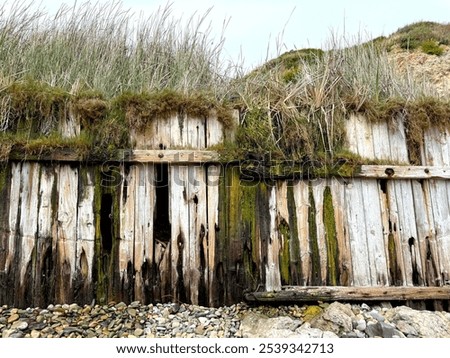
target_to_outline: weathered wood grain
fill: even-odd
[[[357,177],[387,179],[431,179],[433,178],[450,179],[450,166],[444,166],[433,167],[427,166],[409,166],[387,165],[362,165],[360,171],[354,175]]]
[[[245,299],[250,302],[292,302],[325,301],[395,301],[418,300],[437,300],[450,298],[450,286],[436,287],[360,287],[326,286],[322,287],[287,287],[281,290],[270,292],[255,292],[246,294]]]
[[[367,243],[367,254],[369,262],[371,286],[385,285],[389,282],[388,275],[388,270],[386,254],[380,203],[379,198],[379,187],[377,181],[373,180],[361,180],[362,197],[364,205],[365,235]]]
[[[75,290],[77,297],[73,298],[78,302],[89,302],[94,298],[93,291],[93,272],[95,248],[95,231],[94,198],[95,190],[94,171],[92,167],[89,167],[80,169],[79,176],[80,181],[78,202],[77,227],[76,263]]]
[[[190,297],[190,290],[189,269],[190,265],[189,236],[189,215],[188,186],[189,174],[187,166],[171,166],[169,169],[169,176],[171,185],[169,195],[170,205],[171,239],[170,243],[171,247],[171,259],[172,265],[171,272],[172,292],[174,300],[180,300],[186,302]]]
[[[411,181],[413,196],[417,235],[418,248],[420,253],[421,266],[423,271],[423,280],[425,286],[432,286],[439,285],[440,281],[436,268],[439,267],[438,259],[435,244],[434,245],[433,221],[429,191],[429,186],[427,182]]]
[[[134,255],[133,259],[135,280],[134,295],[134,299],[145,302],[153,298],[152,288],[155,279],[152,274],[154,259],[154,223],[156,198],[155,187],[155,167],[151,164],[144,164],[136,167],[137,172],[135,194],[134,231],[134,246],[133,244]]]
[[[212,162],[218,162],[220,158],[219,154],[215,151],[199,150],[133,150],[132,152],[128,153],[124,156],[124,161],[147,163],[145,162],[154,163],[192,164]]]
[[[307,285],[311,283],[312,276],[311,269],[311,251],[309,243],[309,224],[308,220],[309,206],[309,187],[307,181],[300,180],[293,183],[294,200],[296,208],[297,226],[299,244],[301,267],[301,277],[300,284]]]
[[[443,132],[437,128],[432,127],[424,131],[424,136],[422,156],[422,161],[423,165],[436,166],[450,166],[450,144],[449,135],[448,131]]]
[[[135,229],[136,203],[136,191],[138,186],[139,176],[139,166],[132,165],[128,168],[128,172],[123,172],[124,179],[121,185],[120,217],[120,239],[118,243],[118,263],[117,268],[119,275],[118,289],[120,293],[120,299],[126,301],[132,299],[132,294],[134,287],[134,282],[133,278],[134,274],[134,249]],[[101,207],[104,213],[112,213],[112,209]]]
[[[433,212],[435,236],[439,255],[440,269],[440,274],[443,285],[450,281],[450,196],[448,182],[441,180],[430,180],[430,192],[432,212]]]
[[[56,274],[56,300],[59,302],[73,302],[72,280],[75,276],[76,262],[77,215],[78,195],[78,168],[73,168],[69,165],[60,165],[58,172],[57,186],[58,188],[57,230],[56,245],[56,263],[57,267]]]
[[[318,261],[320,269],[320,275],[321,285],[325,285],[328,271],[327,248],[327,244],[325,234],[324,219],[324,190],[326,186],[326,179],[317,179],[310,182],[315,205],[315,223],[311,223],[311,225],[315,225],[316,238],[317,242],[318,256]]]
[[[410,249],[409,242],[413,240],[417,237],[417,233],[415,231],[415,223],[411,228],[411,221],[414,222],[415,218],[411,188],[406,185],[403,181],[396,181],[392,182],[388,182],[388,186],[390,214],[391,225],[393,229],[392,233],[395,241],[396,255],[398,264],[401,268],[403,280],[401,285],[411,286],[414,282],[414,273],[413,260],[413,256]]]
[[[355,125],[355,136],[354,140],[356,141],[357,152],[361,157],[369,159],[375,159],[374,146],[374,138],[372,134],[372,125],[364,116],[360,115],[351,115],[357,117],[354,121]]]
[[[20,222],[19,227],[20,239],[17,241],[18,245],[18,263],[19,273],[17,280],[20,286],[19,293],[19,305],[21,306],[26,302],[31,300],[34,295],[32,290],[33,286],[33,278],[34,264],[32,259],[32,255],[36,248],[38,224],[38,197],[40,173],[39,163],[32,163],[26,162],[22,164],[21,177],[20,208]]]
[[[216,115],[212,116],[206,120],[206,148],[219,144],[223,141],[224,137],[224,131],[223,124],[218,120]]]
[[[76,137],[80,135],[80,118],[71,110],[69,110],[68,113],[64,113],[59,116],[58,125],[58,130],[63,138],[72,138]]]
[[[390,147],[391,154],[389,159],[396,162],[405,163],[409,163],[408,152],[407,144],[406,139],[405,129],[403,116],[399,115],[397,117],[392,119],[392,123],[389,124],[388,127]]]
[[[267,251],[267,262],[265,265],[265,278],[266,276],[265,286],[266,290],[277,290],[281,288],[281,279],[279,259],[279,255],[280,245],[276,223],[276,213],[277,209],[276,204],[276,190],[274,186],[270,188],[269,204],[270,226],[270,238],[268,242]]]
[[[11,168],[10,195],[10,202],[8,222],[8,227],[9,235],[7,249],[6,247],[7,253],[5,263],[4,272],[10,272],[15,269],[14,264],[16,253],[16,236],[20,236],[19,227],[20,220],[19,216],[21,185],[21,179],[22,163],[12,163]]]
[[[34,306],[43,307],[50,304],[54,297],[54,276],[56,267],[53,261],[54,256],[53,247],[53,239],[56,235],[56,224],[54,219],[57,213],[53,211],[57,197],[55,187],[55,168],[47,165],[41,165],[40,183],[39,188],[39,199],[36,256],[36,263],[34,275],[34,290],[35,296],[33,299]]]
[[[348,222],[346,218],[345,207],[345,183],[333,177],[330,181],[330,185],[335,216],[336,230],[336,237],[339,255],[338,257],[339,265],[338,264],[339,272],[339,284],[345,286],[349,286],[353,279],[352,262],[350,247],[350,242]]]
[[[353,280],[351,284],[355,286],[369,286],[372,284],[371,277],[367,243],[366,234],[365,216],[364,205],[365,207],[364,199],[362,195],[362,179],[355,179],[348,182],[345,188],[345,206],[349,231],[352,262]]]
[[[223,175],[220,166],[210,165],[207,169],[207,230],[207,234],[206,238],[207,242],[207,265],[205,269],[207,272],[208,306],[218,306],[220,299],[217,287],[217,266],[218,260],[216,248],[218,236],[217,233],[217,229],[219,229],[219,194],[220,176]]]
[[[391,152],[389,139],[389,135],[388,122],[375,122],[371,124],[372,128],[373,142],[373,151],[375,159],[384,160],[391,160]]]

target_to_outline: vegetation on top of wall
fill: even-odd
[[[114,99],[114,105],[124,113],[129,125],[134,128],[139,129],[143,129],[153,118],[166,118],[177,113],[183,113],[191,117],[200,118],[207,118],[214,115],[228,128],[233,125],[233,121],[231,113],[231,107],[219,102],[210,96],[201,93],[185,94],[167,89],[162,91],[150,93],[124,93]]]
[[[199,93],[183,94],[170,89],[151,93],[124,93],[111,99],[106,99],[101,93],[93,91],[82,91],[76,94],[71,94],[59,88],[49,86],[35,81],[28,80],[24,82],[15,82],[0,93],[0,99],[3,115],[0,121],[0,160],[6,160],[12,150],[19,151],[26,155],[43,155],[59,149],[71,149],[84,158],[106,159],[115,155],[117,149],[125,149],[130,147],[129,141],[130,129],[142,129],[154,118],[165,118],[176,113],[182,113],[194,117],[207,118],[213,115],[228,128],[233,125],[231,106]],[[73,138],[65,138],[59,127],[73,115],[80,120],[81,134]]]

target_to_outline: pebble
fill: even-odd
[[[243,336],[241,325],[243,317],[251,312],[268,318],[290,317],[295,324],[283,326],[283,329],[305,337],[332,337],[334,333],[312,327],[309,322],[314,322],[316,316],[327,310],[330,304],[320,304],[313,306],[249,306],[244,303],[215,308],[177,303],[159,303],[143,305],[136,300],[128,305],[122,302],[105,305],[92,304],[81,306],[77,304],[51,304],[46,309],[34,308],[21,309],[0,306],[0,337],[54,338],[61,337],[107,337],[111,338],[128,337],[147,337],[151,338],[170,337],[187,338],[191,337],[230,338],[238,338]],[[414,326],[405,320],[397,320],[397,326],[384,317],[390,308],[385,306],[362,305],[347,305],[349,314],[353,314],[350,327],[345,332],[338,332],[340,337],[366,338],[371,337],[418,337],[419,333]]]

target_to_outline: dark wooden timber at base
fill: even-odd
[[[263,292],[254,292],[245,294],[245,300],[249,302],[294,302],[317,301],[389,301],[424,300],[445,300],[450,299],[450,286],[436,287],[355,287],[330,286],[319,287],[284,287],[281,291]]]

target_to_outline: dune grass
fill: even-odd
[[[222,78],[226,73],[221,57],[223,38],[213,39],[210,33],[211,29],[207,22],[208,14],[194,15],[188,19],[178,19],[173,16],[170,4],[157,10],[148,17],[140,16],[123,8],[120,2],[114,1],[104,4],[93,4],[86,2],[70,7],[63,5],[55,15],[51,16],[41,9],[33,7],[31,2],[20,1],[13,4],[11,10],[7,11],[6,6],[0,7],[0,78],[4,85],[29,78],[73,92],[83,89],[94,89],[101,92],[109,98],[126,91],[138,92],[160,90],[168,88],[180,91],[201,90],[214,91],[222,87]]]

